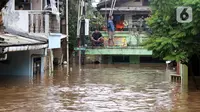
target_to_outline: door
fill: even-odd
[[[34,57],[33,60],[33,75],[40,75],[41,73],[41,68],[42,70],[41,66],[42,62],[41,64],[41,57]]]

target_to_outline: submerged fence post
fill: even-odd
[[[181,80],[182,86],[187,87],[188,87],[188,67],[185,65],[181,64],[180,67]]]

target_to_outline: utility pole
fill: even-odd
[[[66,0],[66,46],[67,44],[66,48],[66,52],[67,60],[66,58],[67,62],[67,72],[69,72],[69,41],[68,43],[69,39],[68,36],[69,38],[68,25],[68,8],[69,4],[68,6],[68,0]]]
[[[80,34],[81,26],[80,22],[82,18],[82,14],[83,16],[82,12],[83,0],[79,0],[79,4],[78,15],[77,30],[77,41],[79,49],[78,52],[78,59],[79,69],[81,66],[80,67],[81,63],[81,52],[80,47],[81,49],[81,43]]]
[[[79,57],[78,55],[79,59],[79,65],[84,65],[85,53],[86,52],[82,49],[85,45],[85,2],[84,0],[80,0],[79,3],[79,9],[78,16],[77,31],[77,36],[79,51]]]
[[[80,33],[81,37],[81,45],[84,49],[85,45],[85,17],[86,13],[85,8],[86,10],[85,4],[86,4],[84,0],[83,1],[83,5],[84,3],[83,8],[83,17],[81,21],[81,35]],[[84,65],[85,63],[85,51],[83,50],[81,50],[81,64]]]

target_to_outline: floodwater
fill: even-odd
[[[0,112],[200,112],[200,92],[193,90],[188,92],[181,88],[180,83],[171,83],[169,80],[169,72],[165,69],[165,65],[160,64],[140,65],[118,65],[86,65],[80,69],[76,66],[72,66],[70,75],[67,75],[65,67],[57,68],[53,75],[34,76],[34,78],[13,76],[6,77],[4,76],[0,77]]]

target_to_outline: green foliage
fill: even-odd
[[[78,13],[78,0],[69,0],[69,18],[68,16],[69,20],[69,40],[70,44],[69,45],[70,49],[73,49],[76,44],[77,31],[77,27]]]
[[[89,2],[88,0],[87,13],[86,18],[89,19],[90,19],[90,29],[93,30],[95,29],[93,28],[99,28],[99,31],[104,25],[105,27],[105,23],[106,25],[105,19],[96,8],[92,7],[92,0],[90,0]]]
[[[101,12],[93,12],[93,14],[87,15],[87,18],[90,19],[90,29],[93,30],[95,29],[93,28],[98,28],[100,31],[102,27],[105,26],[106,22],[105,23],[105,18],[99,13]]]
[[[72,49],[76,46],[77,28],[78,12],[78,0],[69,0],[69,8],[68,6],[69,12],[69,19],[68,17],[69,21],[69,44],[70,42],[69,46],[71,50]],[[104,20],[102,16],[101,16],[99,12],[98,13],[94,7],[92,7],[92,0],[88,0],[88,4],[86,12],[86,18],[89,19],[90,19],[90,27],[93,28],[98,26],[102,26],[104,22]],[[66,9],[65,10],[66,5],[64,4],[66,4],[66,0],[60,0],[60,9],[59,9],[61,13],[61,18],[64,19],[65,19]]]
[[[183,63],[187,63],[191,56],[195,55],[199,55],[200,47],[200,0],[152,0],[151,5],[152,10],[152,14],[151,17],[147,18],[147,23],[153,32],[152,35],[149,35],[149,39],[144,43],[145,47],[153,51],[155,57],[159,57],[164,59],[165,60],[173,60],[180,61]],[[176,21],[176,7],[178,7],[179,6],[188,6],[192,7],[193,11],[193,21],[190,23],[181,24]]]
[[[73,49],[76,44],[76,40],[77,34],[76,35],[77,29],[77,21],[78,17],[77,19],[78,13],[78,0],[69,0],[69,4],[67,5],[69,5],[68,9],[69,11],[68,15],[70,16],[68,16],[69,22],[69,45],[70,49]],[[61,19],[65,20],[66,16],[66,0],[60,0],[60,9],[59,9],[61,13]]]

